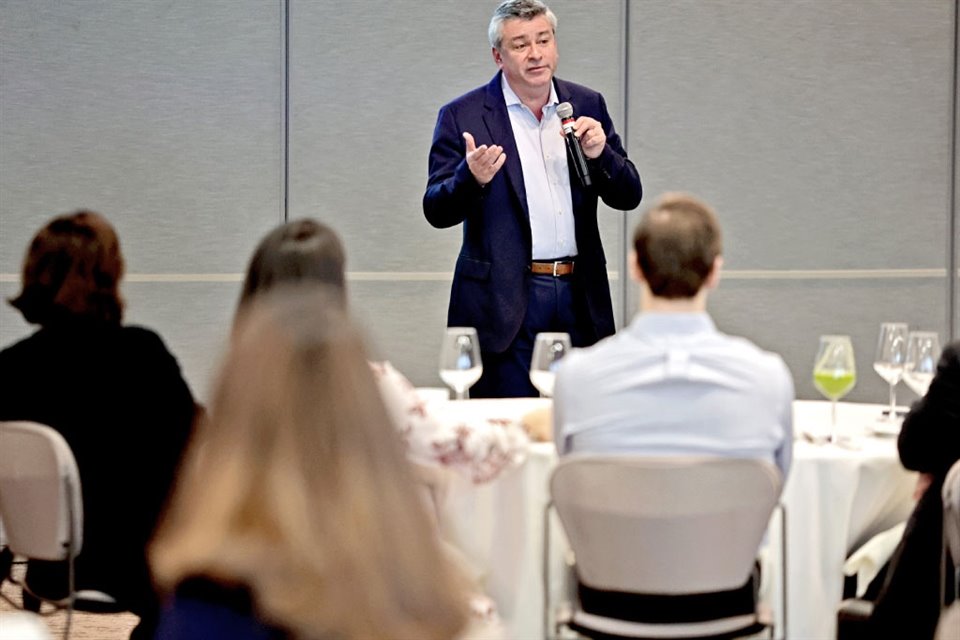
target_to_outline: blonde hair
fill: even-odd
[[[192,575],[249,587],[257,612],[267,621],[302,637],[379,638],[452,638],[466,623],[466,585],[442,555],[441,547],[418,494],[415,478],[378,392],[358,334],[330,294],[311,289],[282,289],[259,296],[244,311],[215,389],[209,422],[199,427],[173,501],[150,551],[157,585],[168,590]]]

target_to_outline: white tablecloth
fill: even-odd
[[[840,432],[853,437],[852,448],[814,444],[798,438],[794,446],[794,462],[782,496],[787,513],[788,599],[788,638],[834,639],[836,611],[842,592],[842,566],[847,553],[876,533],[905,519],[913,506],[911,497],[915,475],[903,470],[897,458],[895,437],[872,437],[867,429],[879,415],[883,406],[840,403],[838,410]],[[552,444],[534,444],[525,465],[505,473],[491,484],[477,486],[459,477],[451,477],[442,504],[441,528],[444,536],[464,553],[483,589],[496,601],[509,638],[526,639],[542,638],[543,602],[542,576],[543,556],[543,512],[548,500],[548,480],[557,458]],[[485,400],[431,403],[431,408],[449,419],[466,414],[518,418],[534,408],[549,406],[549,399]],[[829,431],[829,403],[800,401],[794,404],[795,432],[820,434]],[[555,546],[551,570],[554,593],[559,594],[561,553]],[[770,601],[779,615],[779,596],[774,586]],[[770,584],[778,585],[776,570],[767,574]]]

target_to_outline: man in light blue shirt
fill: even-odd
[[[627,328],[589,348],[575,351],[562,361],[557,374],[554,411],[554,437],[559,454],[590,453],[669,455],[712,455],[763,459],[777,464],[785,480],[791,462],[793,382],[780,356],[762,350],[747,340],[719,333],[706,311],[707,293],[718,284],[722,262],[720,229],[711,207],[686,194],[666,194],[646,213],[636,230],[630,260],[631,274],[641,287],[641,309]]]

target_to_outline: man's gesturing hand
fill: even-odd
[[[473,136],[468,132],[464,132],[463,137],[466,143],[466,161],[471,172],[479,184],[483,186],[490,182],[505,162],[506,157],[501,146],[497,145],[488,146],[484,145],[477,147]]]

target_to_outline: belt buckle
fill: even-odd
[[[554,261],[553,264],[553,277],[558,277],[557,269],[559,264],[560,264],[559,261]]]

